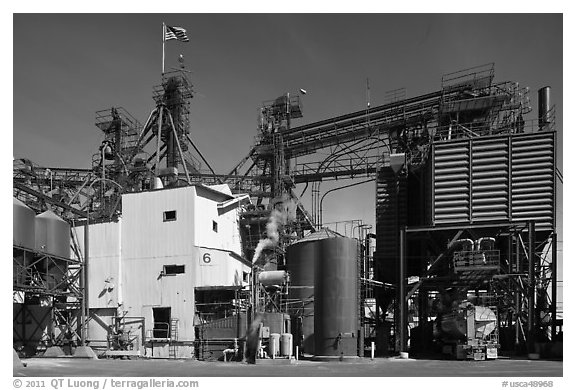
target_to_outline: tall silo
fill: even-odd
[[[358,241],[347,237],[334,237],[320,241],[320,252],[315,264],[314,278],[315,282],[315,291],[314,310],[315,314],[314,325],[315,353],[316,358],[327,357],[358,357],[358,339],[360,326],[359,319],[359,291],[358,270],[360,250]]]
[[[289,272],[291,281],[288,296],[290,304],[290,312],[293,318],[292,324],[302,323],[299,330],[294,333],[294,342],[297,346],[301,341],[295,338],[302,338],[301,351],[306,354],[314,354],[315,343],[314,338],[314,276],[315,264],[320,255],[320,248],[322,240],[342,236],[337,233],[325,228],[310,234],[291,245],[287,248],[286,257],[286,265]]]
[[[49,210],[36,216],[35,221],[35,243],[36,251],[44,253],[52,257],[52,259],[46,261],[46,267],[41,271],[45,273],[46,281],[49,287],[56,288],[65,276],[67,271],[68,261],[64,259],[70,259],[70,225],[53,212]]]
[[[35,246],[35,212],[18,199],[13,198],[13,256],[14,260],[13,265],[13,281],[16,286],[26,284],[26,267],[31,263],[32,255],[29,251],[33,251]]]
[[[36,250],[59,257],[70,258],[70,225],[52,211],[48,210],[36,216],[35,221],[35,244]]]
[[[13,245],[30,249],[34,249],[35,245],[35,212],[18,199],[13,198]]]

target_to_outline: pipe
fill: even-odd
[[[539,130],[546,130],[548,125],[551,123],[550,112],[551,111],[550,106],[550,94],[551,88],[548,86],[538,89],[538,122]]]
[[[532,352],[534,349],[534,337],[535,297],[535,284],[536,280],[535,276],[534,241],[534,222],[529,220],[528,225],[528,267],[529,285],[528,308],[528,322],[527,326],[528,340],[528,353]]]
[[[328,194],[337,190],[343,189],[362,184],[369,182],[374,181],[374,179],[371,179],[360,182],[354,183],[329,190],[321,197],[319,207],[319,227],[322,227],[322,214],[323,212],[322,203],[324,199]]]
[[[556,338],[557,310],[557,273],[558,269],[557,262],[557,234],[553,232],[552,237],[552,265],[551,263],[552,271],[552,292],[551,301],[552,321],[551,338],[554,342]]]
[[[521,289],[516,288],[515,293],[515,305],[516,309],[515,328],[515,341],[516,353],[520,352],[520,344],[521,318],[520,314],[522,309],[521,305],[522,305]],[[516,234],[515,241],[516,245],[515,262],[515,272],[518,274],[522,273],[521,266],[520,258],[521,248],[521,243],[519,237],[520,232]]]
[[[399,322],[400,352],[406,351],[407,343],[407,324],[408,316],[406,292],[406,229],[404,225],[400,230],[399,249],[399,255],[400,259],[398,292],[399,304]]]
[[[84,265],[82,269],[82,276],[80,279],[81,288],[83,292],[83,295],[81,307],[81,345],[86,347],[86,343],[88,336],[87,321],[89,317],[89,307],[88,284],[88,275],[89,243],[89,212],[86,217],[86,223],[84,229]]]

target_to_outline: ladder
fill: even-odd
[[[170,339],[169,350],[169,358],[177,359],[178,355],[178,347],[177,343],[178,341],[179,319],[173,317],[170,321],[170,331],[169,335]]]

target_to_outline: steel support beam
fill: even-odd
[[[536,281],[535,274],[534,233],[534,229],[535,225],[533,221],[529,221],[528,224],[528,271],[529,282],[528,311],[527,327],[528,339],[528,352],[532,352],[534,350],[535,320],[535,285]]]
[[[551,273],[552,281],[552,287],[551,285],[552,293],[551,302],[552,320],[551,337],[552,341],[556,341],[557,331],[556,327],[557,325],[557,274],[558,270],[557,259],[557,234],[553,233],[551,236],[552,242],[552,263],[551,265],[552,269]]]

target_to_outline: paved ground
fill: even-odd
[[[43,377],[69,377],[76,376],[99,377],[246,377],[254,376],[269,377],[279,376],[286,377],[333,377],[337,376],[352,377],[501,377],[559,377],[563,375],[563,361],[503,359],[492,361],[466,361],[399,359],[378,358],[373,361],[367,359],[361,362],[322,362],[300,361],[293,364],[265,364],[248,365],[243,363],[205,362],[186,360],[141,359],[137,360],[98,360],[55,358],[34,358],[22,360],[27,363],[27,367],[14,369],[14,376]]]

